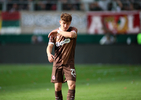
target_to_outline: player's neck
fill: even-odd
[[[60,25],[59,30],[62,31],[64,30],[62,29]],[[70,28],[69,26],[68,30]]]

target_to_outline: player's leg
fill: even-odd
[[[62,87],[62,83],[54,83],[55,91],[55,100],[63,100],[62,91],[61,92]]]
[[[51,82],[54,83],[55,91],[55,100],[63,100],[62,91],[61,90],[62,88],[63,76],[62,72],[63,74],[62,70],[63,71],[61,67],[54,67],[53,65],[52,74]]]
[[[75,98],[75,81],[69,80],[67,80],[68,88],[69,88],[67,96],[67,100],[74,100]]]
[[[75,84],[76,78],[76,74],[75,70],[74,65],[65,65],[67,66],[63,67],[63,72],[64,70],[65,77],[67,81],[68,87],[69,91],[68,89],[67,100],[74,100],[75,98]]]

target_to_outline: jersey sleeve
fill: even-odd
[[[53,44],[54,46],[55,41],[53,36],[52,35],[49,37],[49,40],[48,44]]]
[[[77,28],[73,27],[71,28],[71,32],[74,32],[76,35],[74,38],[78,37],[77,36]]]
[[[71,32],[75,32],[77,35],[77,28],[73,27],[72,27]]]

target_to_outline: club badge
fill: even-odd
[[[55,80],[55,76],[53,74],[52,79]]]

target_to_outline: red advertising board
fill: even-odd
[[[87,15],[87,32],[90,34],[103,34],[107,33],[118,34],[135,34],[139,33],[140,29],[140,21],[139,12],[137,11],[124,11],[120,12],[88,12]]]

